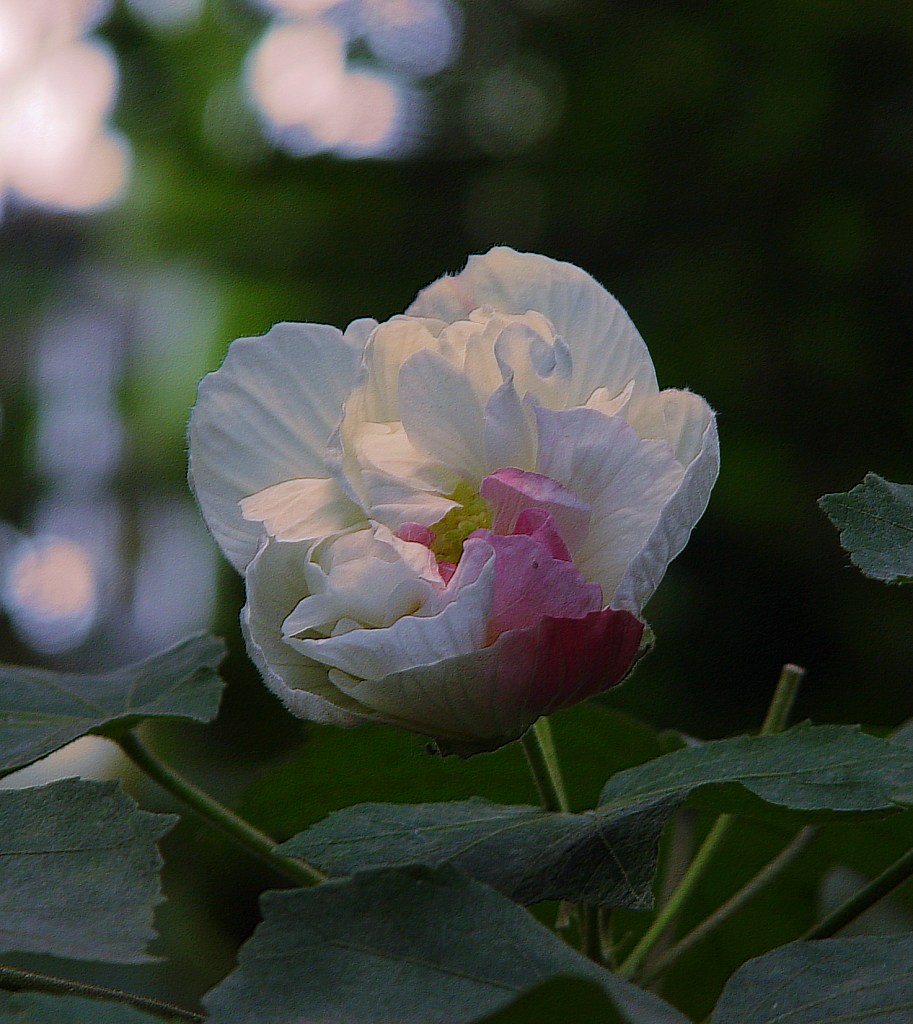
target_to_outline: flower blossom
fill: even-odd
[[[424,289],[406,312],[383,323],[357,319],[344,333],[330,326],[283,323],[264,336],[234,341],[221,368],[203,380],[190,425],[190,478],[206,521],[225,555],[245,577],[247,597],[241,620],[249,651],[269,687],[300,717],[347,726],[372,719],[434,737],[442,749],[466,754],[496,747],[522,734],[539,717],[612,687],[626,675],[642,648],[641,610],[706,507],[719,465],[715,417],[704,399],[686,390],[659,391],[648,349],[620,304],[577,266],[498,247]]]
[[[111,4],[102,0],[0,0],[0,205],[8,192],[28,202],[66,210],[83,211],[109,203],[124,189],[130,153],[124,140],[106,124],[117,90],[117,62],[101,41],[87,34]]]

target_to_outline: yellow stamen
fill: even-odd
[[[449,497],[459,505],[451,510],[438,522],[430,527],[435,536],[430,548],[437,560],[457,564],[461,556],[465,540],[477,529],[491,529],[493,519],[490,504],[467,484],[461,483]]]

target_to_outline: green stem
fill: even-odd
[[[815,828],[805,826],[787,846],[748,882],[708,917],[663,954],[640,979],[642,986],[648,984],[671,967],[686,953],[737,912],[793,862],[808,845],[815,833]]]
[[[760,735],[767,735],[780,732],[786,727],[793,708],[799,687],[805,675],[805,669],[792,664],[786,664],[782,668],[780,676],[763,724],[760,730]]]
[[[678,886],[656,916],[647,931],[632,951],[619,967],[616,973],[625,978],[630,978],[639,967],[689,897],[711,858],[737,819],[733,815],[724,814],[717,818]]]
[[[678,886],[656,916],[647,931],[618,969],[618,974],[628,979],[636,972],[690,896],[714,854],[736,822],[734,815],[722,814],[715,821]],[[764,735],[781,731],[787,724],[799,686],[804,676],[804,670],[794,665],[788,664],[783,667],[765,719],[760,731]]]
[[[27,991],[86,998],[125,1004],[168,1020],[177,1020],[197,1023],[205,1021],[203,1015],[153,998],[103,986],[71,980],[0,964],[0,988],[9,991]]]
[[[806,932],[801,938],[808,940],[822,939],[831,937],[866,911],[913,875],[913,850],[910,850],[821,921]]]
[[[300,859],[281,856],[275,852],[276,843],[273,839],[215,800],[181,774],[161,760],[131,732],[116,739],[122,750],[136,765],[163,788],[245,848],[256,857],[298,884],[308,886],[325,880],[326,876],[315,867]]]
[[[520,739],[542,802],[546,809],[553,812],[569,812],[569,804],[550,725],[547,718],[542,717]],[[603,964],[603,950],[598,907],[580,904],[574,907],[580,931],[580,946],[583,953],[597,963]]]
[[[604,964],[604,956],[599,906],[585,904],[578,907],[579,918],[581,927],[581,951],[590,959],[599,964]]]
[[[543,804],[547,810],[555,812],[568,812],[569,805],[558,761],[550,726],[546,718],[541,718],[521,737],[521,743]]]

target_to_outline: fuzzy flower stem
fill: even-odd
[[[541,718],[521,737],[521,743],[543,804],[547,810],[555,812],[569,812],[569,805],[550,726],[546,718]]]
[[[276,843],[273,839],[215,800],[189,780],[159,758],[132,733],[128,733],[117,740],[124,753],[143,771],[162,787],[259,859],[299,885],[308,886],[325,880],[326,876],[315,867],[300,859],[281,856],[275,852]]]
[[[629,979],[636,972],[682,908],[706,870],[707,866],[737,820],[734,815],[722,814],[715,821],[678,886],[656,916],[647,931],[618,969],[618,974]],[[782,731],[788,722],[799,686],[805,673],[803,669],[788,663],[783,667],[765,719],[760,731],[763,736]]]
[[[34,992],[83,998],[125,1004],[167,1020],[193,1022],[204,1022],[203,1015],[159,1000],[113,988],[62,978],[38,972],[0,964],[0,989],[16,992]]]
[[[548,719],[542,717],[522,737],[521,742],[543,804],[547,810],[554,812],[569,812],[569,804],[558,760],[553,737]],[[575,908],[580,927],[582,951],[591,959],[599,963],[603,961],[601,936],[597,907],[581,905]]]

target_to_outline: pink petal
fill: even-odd
[[[434,534],[429,528],[419,523],[413,522],[406,522],[399,527],[395,532],[395,536],[402,541],[418,543],[426,547],[430,548],[434,540]]]
[[[588,584],[571,561],[552,556],[548,547],[528,535],[498,536],[486,530],[478,530],[469,537],[464,548],[466,554],[480,547],[492,548],[495,553],[495,573],[494,596],[488,627],[488,643],[492,643],[502,632],[534,626],[545,616],[577,619],[602,608],[602,592],[598,584]],[[540,529],[555,532],[552,523],[545,523]]]
[[[644,624],[629,612],[608,608],[579,618],[557,618],[546,615],[535,627],[507,632],[498,641],[497,700],[504,710],[523,708],[525,720],[529,722],[610,688],[620,682],[631,668],[642,639]]]
[[[571,551],[576,550],[585,540],[589,527],[591,506],[579,498],[569,489],[547,476],[514,468],[504,468],[488,476],[482,481],[480,493],[492,506],[494,513],[493,532],[502,535],[514,534],[518,517],[524,510],[541,509],[551,515],[561,536]]]
[[[519,514],[514,529],[514,535],[524,535],[529,536],[547,549],[552,557],[559,560],[568,562],[572,560],[570,553],[555,525],[553,517],[548,513],[540,509],[527,509]]]

